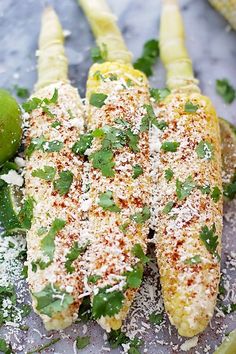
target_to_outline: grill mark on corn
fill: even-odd
[[[180,334],[186,336],[192,336],[202,331],[207,325],[213,314],[217,294],[220,275],[220,265],[213,257],[199,237],[202,227],[207,225],[210,229],[215,222],[216,228],[216,234],[221,242],[222,224],[222,196],[216,204],[209,195],[203,194],[198,188],[194,188],[186,199],[181,201],[176,198],[176,180],[184,181],[188,176],[192,176],[195,183],[200,186],[209,184],[212,188],[217,185],[222,192],[221,170],[220,141],[219,129],[216,115],[208,98],[195,94],[188,96],[181,95],[169,96],[163,104],[155,108],[156,118],[165,120],[169,125],[163,132],[153,129],[151,138],[153,190],[153,198],[152,227],[156,232],[156,252],[161,277],[162,289],[166,310],[170,317],[171,322],[176,325]],[[212,143],[214,147],[214,158],[210,160],[201,159],[197,156],[196,148],[201,140],[206,140]],[[176,152],[165,152],[158,147],[165,141],[174,141],[181,143]],[[195,114],[184,112],[184,106],[188,100],[200,106]],[[202,263],[193,265],[183,263],[194,255],[200,255]],[[169,200],[175,203],[171,211],[167,215],[161,211]],[[165,172],[169,167],[174,173],[172,180],[168,182],[164,176]],[[220,255],[220,244],[217,249]]]
[[[79,212],[81,205],[80,195],[82,194],[82,172],[83,164],[82,160],[71,152],[71,148],[77,139],[78,135],[78,129],[69,118],[68,109],[70,109],[81,125],[80,132],[83,132],[83,109],[77,91],[69,85],[58,83],[47,87],[37,92],[34,96],[41,98],[51,98],[55,88],[58,88],[58,102],[54,105],[50,105],[50,110],[55,116],[55,120],[61,121],[61,125],[56,130],[50,126],[54,119],[42,114],[42,110],[38,108],[31,113],[29,121],[30,126],[28,131],[27,140],[28,145],[32,138],[36,138],[44,135],[48,141],[59,140],[64,143],[63,148],[60,152],[49,153],[40,151],[34,151],[27,163],[25,174],[25,194],[33,196],[36,202],[34,209],[34,218],[31,230],[27,234],[28,251],[27,260],[29,267],[28,283],[32,293],[40,291],[49,283],[55,284],[63,290],[69,290],[75,301],[64,311],[56,313],[51,318],[41,314],[47,329],[57,329],[67,327],[77,316],[78,309],[81,302],[78,297],[83,291],[82,271],[80,257],[72,263],[76,270],[73,274],[68,274],[65,268],[66,255],[76,240],[80,246],[84,244],[88,241],[83,235],[86,234],[86,217],[85,213]],[[38,236],[37,232],[40,227],[47,227],[47,232],[51,226],[56,217],[66,221],[66,225],[61,231],[56,234],[55,241],[55,251],[53,261],[45,270],[40,270],[38,266],[36,273],[32,272],[31,266],[31,262],[40,259],[47,262],[48,260],[43,253],[40,243],[45,235]],[[31,176],[32,171],[39,168],[42,169],[45,165],[52,166],[57,169],[55,180],[59,177],[58,172],[64,170],[68,170],[72,172],[74,176],[72,185],[68,193],[62,196],[53,189],[53,183]],[[36,305],[33,297],[33,299],[34,309]]]

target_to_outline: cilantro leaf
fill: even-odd
[[[101,108],[104,104],[105,106],[105,100],[107,99],[108,95],[101,93],[92,93],[90,97],[89,103],[94,106],[98,108]]]
[[[168,152],[176,152],[178,147],[180,146],[180,143],[178,142],[172,141],[174,142],[168,141],[166,141],[162,143],[161,148],[163,151]]]
[[[25,152],[25,155],[29,158],[32,154],[34,151],[41,150],[42,148],[42,146],[45,141],[45,137],[43,135],[38,138],[33,138],[27,148]]]
[[[44,141],[42,144],[42,148],[43,152],[59,152],[63,147],[63,142],[62,142],[58,140],[55,140],[51,141]]]
[[[204,185],[206,186],[198,186],[198,188],[202,193],[203,194],[207,194],[208,196],[211,192],[210,187],[209,185]]]
[[[223,187],[223,192],[224,196],[228,198],[229,200],[233,200],[235,198],[236,194],[236,181],[235,179],[230,183],[224,184]]]
[[[131,216],[131,220],[135,221],[138,224],[142,224],[148,220],[151,216],[151,214],[150,210],[148,206],[144,206],[144,207],[141,212],[138,212]]]
[[[202,140],[198,145],[196,149],[196,152],[199,158],[202,159],[211,160],[213,156],[214,152],[213,145],[209,142]]]
[[[133,166],[133,173],[132,178],[135,179],[139,177],[139,176],[143,174],[143,170],[141,166],[138,164],[137,164]]]
[[[171,169],[167,169],[166,171],[165,169],[165,175],[164,175],[166,180],[169,182],[171,181],[174,175],[174,173]]]
[[[22,108],[23,108],[25,112],[30,113],[35,109],[39,107],[41,104],[42,100],[36,97],[31,98],[33,99],[27,101],[22,104]]]
[[[186,259],[184,263],[186,264],[193,265],[198,264],[202,262],[200,255],[196,255],[190,258]]]
[[[211,192],[211,197],[214,202],[217,203],[219,200],[221,195],[221,191],[218,186],[215,186],[213,189],[212,194]]]
[[[112,349],[118,348],[120,345],[128,343],[131,340],[120,330],[122,329],[117,329],[119,330],[110,330],[112,331],[108,333],[108,341]]]
[[[123,293],[120,291],[115,291],[109,292],[109,287],[104,287],[106,288],[100,288],[98,294],[95,295],[93,299],[92,308],[92,312],[95,319],[97,319],[103,316],[107,316],[111,317],[118,313],[121,309],[123,304],[124,298],[125,300]]]
[[[97,47],[91,49],[91,57],[93,62],[96,63],[102,63],[106,61],[107,59],[108,53],[106,44],[102,43],[101,48]]]
[[[154,64],[159,55],[159,43],[156,39],[151,39],[145,43],[143,49],[142,56],[136,60],[134,64],[134,68],[143,71],[147,76],[151,76],[152,74],[152,67]]]
[[[18,215],[19,220],[21,223],[22,227],[28,230],[30,230],[33,218],[33,212],[35,200],[30,196],[28,196],[25,200],[21,209]]]
[[[220,80],[216,80],[216,92],[222,97],[225,102],[229,104],[233,102],[236,96],[236,92],[234,88],[232,86],[227,79],[224,79]]]
[[[219,243],[218,241],[218,237],[216,234],[215,236],[216,228],[214,223],[211,229],[210,229],[206,226],[202,227],[201,233],[200,234],[200,238],[203,242],[207,249],[212,255],[216,255],[216,250]]]
[[[28,89],[23,87],[19,87],[18,85],[14,85],[14,88],[16,92],[16,95],[20,98],[28,98],[30,94]]]
[[[150,261],[149,257],[146,256],[143,250],[141,245],[137,243],[137,244],[134,245],[132,249],[132,253],[135,257],[139,258],[140,261],[144,264],[148,263]]]
[[[58,179],[54,181],[53,186],[54,184],[54,189],[58,191],[61,196],[66,194],[68,193],[70,188],[73,181],[73,173],[68,170],[65,170],[59,173],[59,177]]]
[[[36,308],[39,312],[48,316],[51,317],[56,313],[67,309],[70,304],[74,301],[73,297],[65,291],[60,289],[57,285],[53,284],[47,284],[44,289],[39,292],[34,293],[32,294],[37,301],[37,305]]]
[[[102,210],[107,210],[113,212],[120,212],[121,210],[115,203],[113,197],[113,192],[109,190],[110,191],[104,192],[106,193],[101,193],[99,194],[99,198],[98,205],[102,207],[104,209]]]
[[[81,337],[79,335],[76,339],[76,348],[78,349],[82,349],[86,347],[90,344],[90,338],[89,336],[85,336]]]
[[[127,129],[126,134],[127,139],[128,141],[128,145],[130,149],[134,152],[138,152],[140,151],[138,147],[139,139],[139,135],[133,133],[131,129]]]
[[[56,169],[54,167],[50,166],[44,166],[43,169],[37,169],[32,171],[32,175],[33,177],[37,177],[44,180],[48,181],[52,181],[54,178],[56,173]]]
[[[191,191],[196,187],[195,182],[194,182],[192,177],[190,176],[183,182],[182,182],[178,179],[177,178],[176,185],[176,192],[178,200],[182,201],[183,200],[190,195]]]
[[[9,344],[4,340],[6,339],[0,338],[0,352],[4,353],[5,354],[12,354],[13,352],[10,344]]]
[[[155,102],[159,102],[158,103],[162,101],[171,93],[169,89],[167,88],[160,89],[152,88],[150,90],[150,94],[153,99],[154,97]]]
[[[49,257],[50,261],[54,260],[53,259],[55,248],[55,242],[54,244],[55,238],[56,236],[59,231],[63,229],[66,224],[66,223],[64,220],[57,218],[52,222],[52,225],[48,233],[41,241],[41,249],[42,249],[44,254]]]
[[[78,154],[82,156],[85,154],[86,150],[90,148],[92,144],[93,138],[92,134],[91,133],[87,133],[82,135],[81,135],[79,140],[72,146],[72,151],[76,154]]]
[[[222,305],[220,308],[223,313],[225,314],[229,314],[234,312],[235,310],[236,312],[236,303],[232,303],[227,305]]]
[[[144,107],[145,108],[147,113],[145,115],[142,119],[140,129],[141,132],[147,131],[152,125],[156,125],[157,127],[157,119],[152,106],[147,104],[145,104]]]
[[[101,276],[94,274],[95,275],[90,275],[88,278],[88,282],[91,283],[95,284],[100,278],[101,280]]]
[[[130,221],[126,222],[123,224],[119,226],[119,229],[125,234],[126,234],[128,226],[130,225]]]
[[[121,148],[126,145],[126,135],[124,131],[108,125],[105,125],[103,128],[96,131],[94,133],[98,138],[100,132],[100,137],[103,138],[102,144],[102,148],[105,149],[117,149]]]
[[[51,126],[54,128],[56,128],[62,125],[60,121],[56,120],[57,121],[52,122]]]
[[[113,177],[114,175],[113,166],[114,168],[115,164],[113,161],[113,152],[110,150],[106,150],[100,149],[89,156],[89,159],[92,160],[93,167],[98,169],[101,170],[103,176],[108,177]]]
[[[74,243],[70,250],[66,255],[66,259],[67,259],[65,263],[65,267],[68,273],[70,274],[74,272],[75,270],[74,266],[72,266],[72,264],[81,254],[82,253],[86,250],[86,246],[84,247],[79,246],[78,243],[79,242],[74,242]]]
[[[143,272],[143,266],[140,261],[139,263],[138,263],[134,266],[132,270],[126,273],[125,272],[127,285],[130,288],[139,288],[142,282]]]
[[[150,314],[149,319],[150,322],[155,325],[159,325],[163,322],[164,318],[162,313],[158,313],[154,312]]]
[[[188,113],[194,113],[198,110],[199,106],[197,105],[195,105],[191,102],[189,101],[185,103],[184,111]]]
[[[172,201],[168,202],[165,206],[162,211],[164,214],[168,214],[172,209],[174,205],[174,203],[175,202]]]

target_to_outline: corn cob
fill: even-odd
[[[167,85],[171,92],[155,109],[156,116],[166,124],[166,128],[162,131],[152,128],[152,147],[154,187],[153,196],[153,226],[156,232],[156,252],[159,269],[165,308],[172,324],[176,326],[180,335],[188,337],[194,336],[204,330],[212,316],[217,296],[220,274],[220,260],[222,225],[222,192],[220,136],[218,120],[214,109],[209,99],[201,94],[193,75],[192,64],[184,45],[184,30],[182,20],[176,0],[164,0],[161,18],[160,43],[161,58],[167,70]]]
[[[83,291],[83,284],[79,258],[87,244],[83,213],[79,198],[82,192],[82,180],[81,176],[83,164],[82,160],[73,153],[71,149],[77,139],[78,132],[83,133],[83,106],[76,89],[68,83],[67,74],[67,60],[64,53],[62,29],[58,19],[52,8],[48,8],[44,10],[39,47],[39,77],[36,86],[37,90],[23,106],[29,117],[29,126],[26,139],[26,152],[27,162],[25,174],[25,195],[26,207],[25,212],[29,217],[27,238],[28,252],[27,258],[28,266],[28,281],[33,303],[34,310],[40,315],[47,329],[61,329],[70,325],[77,316],[78,309],[81,301],[79,297]]]
[[[230,24],[235,31],[236,29],[236,1],[234,0],[209,0],[210,4],[225,17]]]
[[[148,220],[150,216],[149,203],[150,176],[148,127],[142,127],[147,113],[145,106],[149,104],[149,93],[147,80],[144,74],[134,69],[128,60],[129,54],[123,43],[121,35],[105,2],[101,0],[89,2],[81,0],[80,4],[89,20],[99,45],[107,47],[108,61],[101,64],[95,64],[91,67],[87,83],[88,117],[88,129],[93,138],[93,142],[87,152],[91,165],[89,176],[91,185],[89,193],[89,197],[91,206],[89,210],[89,227],[94,240],[85,254],[88,270],[87,277],[85,281],[87,290],[91,294],[93,315],[104,329],[108,331],[120,328],[123,320],[126,316],[136,292],[141,283],[143,268],[143,264],[148,260],[145,255],[148,230]],[[116,46],[120,52],[114,53],[110,39],[116,37]],[[94,30],[99,23],[102,36]]]

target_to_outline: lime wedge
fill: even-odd
[[[213,354],[235,354],[236,352],[236,328],[234,331],[230,332],[230,333],[227,337],[223,342]]]
[[[3,227],[4,231],[8,234],[14,233],[19,231],[21,230],[22,232],[22,227],[20,222],[18,218],[18,214],[21,207],[21,204],[22,194],[19,188],[14,186],[8,185],[1,188],[0,189],[0,226]]]
[[[21,126],[21,112],[19,106],[16,101],[7,91],[0,89],[0,166],[7,160],[14,156],[16,152],[19,147],[21,140],[22,131]]]
[[[235,127],[224,119],[220,118],[220,129],[221,133],[222,149],[222,161],[223,175],[223,179],[224,183],[229,183],[234,179],[236,172],[236,127]]]

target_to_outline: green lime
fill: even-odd
[[[6,185],[0,189],[0,224],[4,229],[4,231],[8,234],[10,234],[14,232],[18,232],[22,227],[20,222],[18,218],[18,214],[21,207],[22,193],[19,187],[17,187],[10,185]]]
[[[22,131],[21,126],[21,111],[16,101],[6,90],[0,89],[0,166],[7,160],[14,156],[16,152],[19,147],[21,140]]]
[[[230,333],[220,346],[217,349],[214,353],[215,354],[235,354],[236,352],[236,328],[234,331],[230,332]]]
[[[219,119],[220,123],[221,138],[222,146],[222,163],[223,175],[223,179],[229,183],[235,178],[236,170],[236,127],[235,127],[224,119],[221,118]]]

